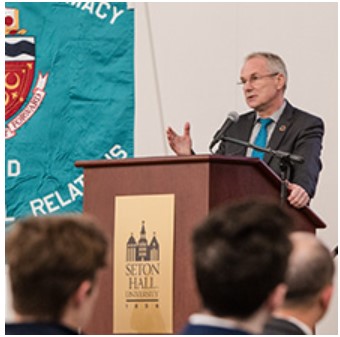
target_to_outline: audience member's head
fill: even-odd
[[[14,309],[17,315],[17,322],[33,321],[46,322],[57,322],[75,329],[84,325],[89,316],[97,293],[96,280],[98,270],[106,265],[107,242],[105,237],[97,227],[93,219],[89,217],[78,215],[68,215],[66,216],[32,217],[18,221],[6,236],[6,257],[9,269]]]
[[[293,245],[293,250],[290,258],[289,263],[286,281],[288,287],[286,297],[284,304],[285,307],[309,307],[316,302],[323,291],[332,287],[334,272],[334,263],[329,249],[324,246],[322,242],[313,235],[305,232],[295,232],[291,234],[291,238]]]
[[[293,251],[290,258],[286,281],[288,288],[285,301],[283,305],[283,311],[287,310],[291,313],[292,311],[296,312],[303,313],[300,319],[310,326],[314,326],[324,315],[329,305],[333,288],[334,264],[331,253],[328,248],[325,247],[322,242],[313,235],[305,232],[296,232],[291,235],[291,239],[293,244]],[[304,314],[308,311],[308,315]]]
[[[287,291],[285,300],[282,306],[276,309],[272,317],[265,326],[264,333],[269,334],[308,334],[312,333],[316,324],[324,315],[329,305],[333,288],[334,264],[331,252],[312,234],[305,232],[295,232],[290,235],[293,245],[293,249],[289,260],[289,264],[286,277]]]
[[[230,317],[240,319],[246,319],[262,309],[268,314],[281,302],[285,288],[282,284],[285,276],[289,255],[291,251],[291,243],[289,239],[289,233],[292,229],[292,220],[282,208],[275,204],[262,201],[248,201],[222,208],[214,212],[196,229],[193,237],[194,251],[194,263],[197,283],[204,307],[212,314],[219,317]]]

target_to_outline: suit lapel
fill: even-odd
[[[282,140],[290,126],[292,122],[293,112],[294,108],[287,102],[286,106],[282,114],[279,119],[277,124],[273,132],[269,142],[268,145],[271,149],[276,150],[279,146]],[[268,165],[274,156],[271,154],[266,153],[264,157],[264,160]]]
[[[248,115],[247,115],[241,128],[240,127],[241,132],[238,136],[239,139],[244,141],[247,142],[249,141],[250,137],[255,121],[256,116],[256,112],[254,111],[253,111]],[[244,147],[243,145],[243,150],[242,155],[245,156],[246,156],[247,147]]]

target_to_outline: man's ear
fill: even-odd
[[[281,307],[285,299],[286,294],[287,290],[287,285],[283,283],[280,283],[280,284],[276,286],[269,296],[267,300],[267,306],[270,312],[271,312],[280,307]]]
[[[92,282],[88,280],[85,280],[81,282],[81,283],[74,294],[73,298],[74,300],[75,305],[78,306],[82,304],[88,297],[92,290],[93,284]]]
[[[328,284],[330,285],[326,285],[321,291],[320,296],[320,302],[322,309],[326,312],[330,303],[333,292],[333,288],[334,288],[332,284]]]
[[[277,89],[279,89],[279,90],[283,88],[286,82],[286,79],[284,75],[280,73],[277,76]]]

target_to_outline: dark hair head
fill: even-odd
[[[204,306],[217,316],[231,316],[243,318],[249,316],[257,310],[267,298],[271,292],[279,283],[283,282],[287,265],[288,257],[291,250],[291,244],[288,235],[292,227],[292,220],[282,208],[275,204],[262,201],[247,201],[222,208],[210,214],[206,220],[195,230],[193,238],[194,250],[194,260],[197,284]]]
[[[28,315],[43,319],[59,321],[70,297],[84,280],[95,280],[97,270],[105,266],[106,261],[107,243],[106,238],[96,226],[94,220],[88,217],[75,215],[61,216],[32,217],[18,221],[9,232],[6,237],[6,258],[8,264],[13,296],[13,303],[15,311],[22,315]]]

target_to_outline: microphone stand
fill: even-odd
[[[271,154],[280,159],[280,176],[281,180],[280,197],[280,203],[282,207],[286,200],[288,192],[287,185],[286,181],[289,181],[291,172],[291,166],[293,162],[297,163],[302,164],[304,161],[303,157],[285,152],[271,149],[272,148],[265,148],[243,141],[234,138],[228,137],[222,137],[221,140],[237,144],[243,146],[258,150],[259,151]]]
[[[288,192],[287,183],[285,182],[289,181],[290,177],[291,169],[291,163],[289,159],[289,157],[280,157],[280,165],[279,163],[280,169],[281,184],[280,191],[280,205],[283,206],[287,198]]]

